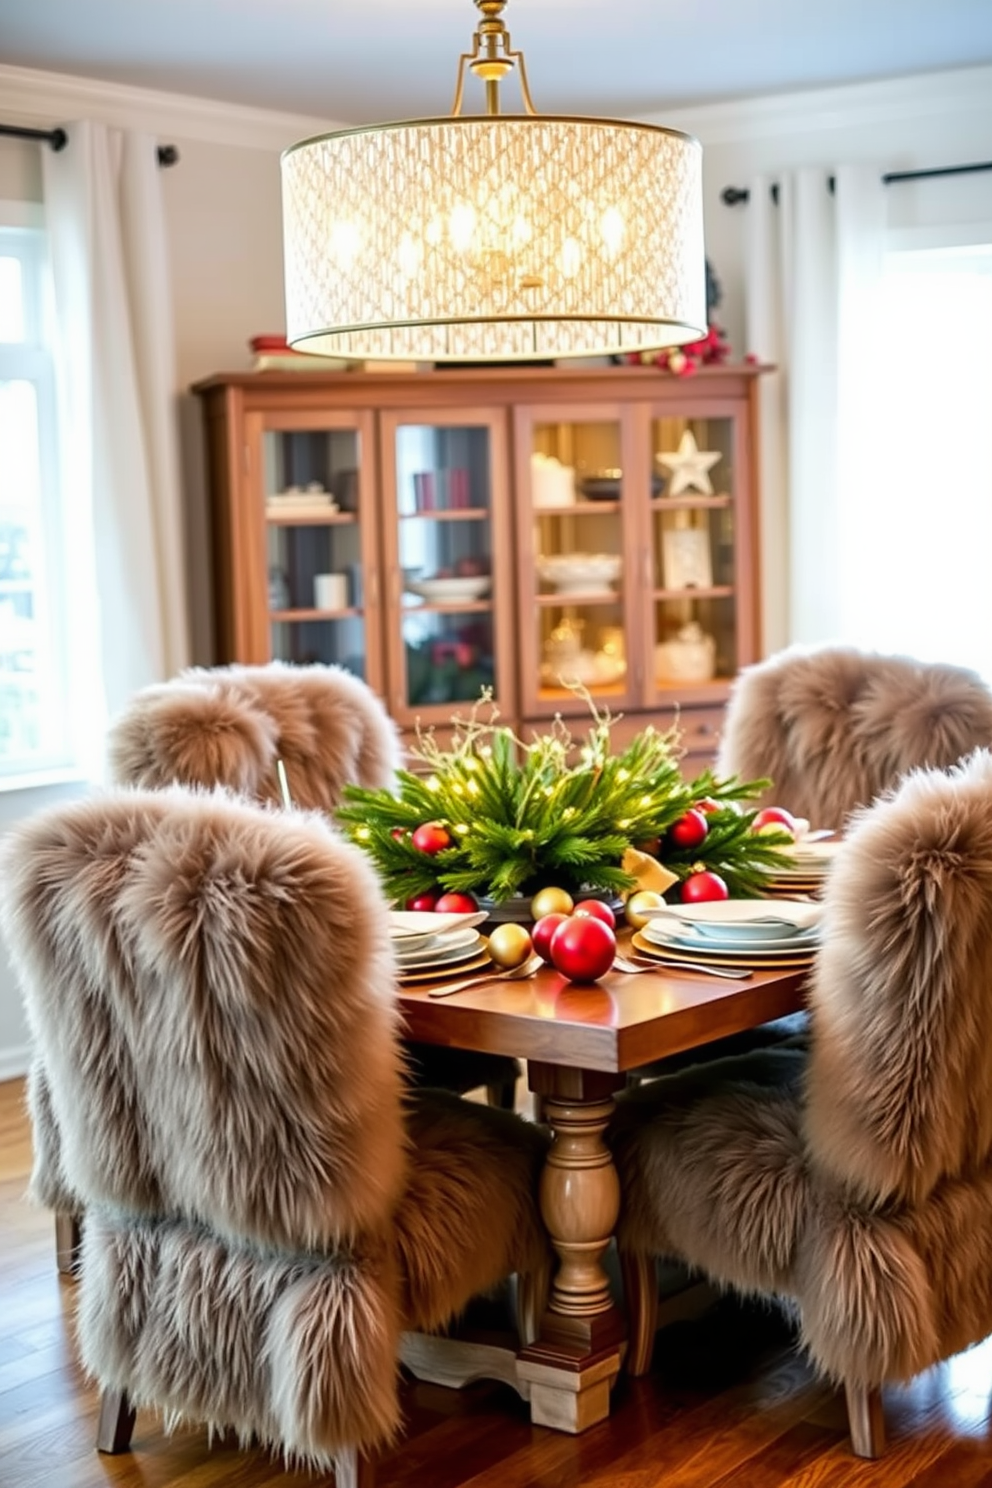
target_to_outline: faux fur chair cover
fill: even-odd
[[[915,767],[948,768],[977,748],[992,747],[992,692],[975,673],[956,666],[922,663],[905,657],[870,654],[842,646],[814,649],[791,648],[741,672],[730,696],[717,762],[717,772],[749,779],[768,777],[774,782],[763,798],[809,819],[814,827],[840,827],[856,807],[870,804]]]
[[[777,1293],[798,1303],[803,1342],[822,1373],[860,1387],[908,1377],[992,1333],[992,755],[983,750],[950,772],[914,772],[893,797],[860,814],[832,869],[825,895],[824,939],[812,977],[810,1051],[773,1050],[700,1068],[642,1087],[624,1100],[610,1136],[623,1183],[620,1243],[635,1254],[675,1256],[745,1293]]]
[[[175,784],[212,788],[221,784],[251,800],[282,804],[275,761],[282,758],[295,805],[331,813],[340,802],[345,784],[387,788],[394,780],[401,753],[398,731],[377,696],[365,683],[340,667],[324,665],[296,666],[276,661],[262,666],[235,665],[212,669],[189,669],[168,683],[152,686],[138,693],[111,728],[108,745],[112,775],[116,784],[156,789]],[[410,1044],[407,1065],[417,1085],[436,1085],[465,1093],[485,1085],[511,1096],[521,1068],[515,1059],[500,1055]]]
[[[366,859],[315,814],[277,813],[229,797],[173,790],[120,792],[39,816],[10,835],[0,865],[0,914],[24,995],[36,1054],[29,1092],[37,1139],[32,1191],[42,1202],[86,1212],[78,1334],[84,1363],[104,1388],[125,1389],[134,1403],[256,1436],[324,1467],[343,1449],[380,1445],[397,1428],[397,1339],[402,1328],[436,1329],[503,1276],[543,1265],[548,1252],[534,1197],[546,1142],[540,1130],[508,1114],[431,1091],[406,1102],[394,991],[395,973],[381,888]]]
[[[233,665],[214,669],[189,669],[168,683],[152,686],[137,694],[111,729],[108,750],[115,783],[156,789],[175,783],[210,788],[221,783],[249,798],[277,803],[281,801],[276,760],[283,759],[294,803],[301,808],[331,811],[339,803],[345,783],[381,788],[392,783],[401,755],[397,730],[378,697],[365,683],[341,667],[318,664],[295,666],[276,661],[262,666]]]

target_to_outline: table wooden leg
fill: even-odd
[[[614,1230],[619,1210],[619,1178],[602,1136],[614,1109],[612,1094],[622,1077],[534,1064],[530,1065],[530,1087],[542,1096],[544,1114],[554,1138],[541,1181],[540,1208],[559,1262],[537,1341],[523,1350],[519,1358],[519,1377],[529,1383],[532,1421],[576,1434],[609,1415],[610,1391],[619,1369],[624,1330],[622,1317],[614,1303],[602,1258]]]

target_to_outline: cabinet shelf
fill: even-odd
[[[619,511],[621,507],[621,501],[613,499],[578,502],[566,505],[546,506],[532,506],[532,512],[535,517],[574,516],[579,515],[600,514]]]
[[[612,590],[594,590],[596,591],[540,593],[533,597],[539,606],[596,605],[616,605],[622,603],[622,594]]]
[[[357,514],[340,512],[334,513],[272,513],[266,511],[265,518],[267,525],[282,527],[353,526],[357,521]]]
[[[733,499],[728,493],[711,496],[699,495],[653,498],[651,505],[655,512],[683,510],[705,510],[724,509],[733,505]]]
[[[493,610],[491,601],[450,601],[444,602],[435,601],[416,604],[404,604],[401,609],[404,617],[428,613],[489,613]]]
[[[401,513],[399,520],[403,522],[422,520],[441,522],[484,521],[490,518],[490,510],[483,508],[465,508],[450,510],[429,510]]]
[[[735,592],[733,586],[717,586],[703,587],[689,586],[676,589],[656,589],[653,593],[653,598],[658,601],[716,599],[731,598]]]
[[[348,607],[339,609],[300,608],[269,611],[269,618],[272,623],[291,623],[356,618],[364,615],[364,609],[356,607]]]

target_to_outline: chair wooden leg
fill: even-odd
[[[627,1373],[634,1376],[644,1375],[650,1367],[658,1321],[658,1284],[656,1268],[653,1258],[621,1251],[620,1260],[629,1333],[626,1366]]]
[[[124,1390],[105,1390],[101,1397],[97,1436],[97,1447],[100,1452],[115,1454],[129,1450],[136,1414]]]
[[[495,1082],[486,1086],[488,1104],[492,1107],[513,1111],[515,1107],[516,1081]]]
[[[874,1459],[882,1456],[885,1450],[885,1437],[884,1418],[880,1390],[845,1382],[845,1392],[851,1442],[854,1454],[860,1458]]]
[[[57,1266],[60,1273],[72,1277],[77,1273],[82,1234],[80,1216],[64,1211],[55,1211],[55,1233]]]
[[[356,1449],[351,1448],[337,1456],[335,1463],[335,1488],[374,1488],[375,1480],[375,1461]]]

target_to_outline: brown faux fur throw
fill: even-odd
[[[871,654],[844,647],[805,649],[796,647],[742,671],[734,685],[729,702],[717,762],[717,772],[752,779],[769,777],[773,782],[762,803],[775,802],[810,820],[813,827],[841,827],[854,808],[872,803],[914,767],[948,768],[976,748],[992,746],[992,692],[974,672],[956,666],[922,663],[905,657]]]
[[[703,1067],[643,1087],[623,1102],[611,1135],[622,1179],[621,1243],[640,1253],[674,1255],[741,1291],[787,1295],[798,1302],[804,1342],[817,1366],[829,1376],[869,1386],[912,1375],[992,1333],[992,755],[982,750],[955,770],[912,773],[894,796],[861,813],[832,869],[825,895],[824,941],[812,976],[810,1051],[771,1050]]]
[[[0,863],[0,914],[25,999],[37,1057],[29,1089],[36,1134],[35,1197],[86,1214],[78,1333],[84,1362],[103,1387],[125,1388],[135,1403],[261,1438],[324,1467],[345,1447],[380,1445],[397,1427],[397,1339],[402,1328],[436,1328],[507,1273],[543,1265],[548,1250],[535,1199],[546,1140],[539,1129],[509,1114],[432,1092],[405,1103],[393,960],[381,888],[366,858],[315,815],[267,810],[230,797],[175,789],[158,792],[122,791],[38,816],[10,835]]]
[[[399,736],[381,701],[363,681],[340,667],[323,665],[296,666],[276,661],[264,666],[235,665],[213,669],[189,669],[169,683],[153,686],[137,694],[111,729],[109,740],[110,769],[116,783],[157,789],[174,783],[208,787],[222,784],[254,800],[281,801],[275,761],[283,759],[294,804],[307,809],[334,810],[347,783],[377,788],[391,786],[400,758]]]
[[[398,731],[377,696],[359,679],[337,666],[296,666],[275,662],[265,665],[188,670],[169,683],[150,687],[137,695],[113,726],[108,740],[111,768],[116,784],[158,789],[174,784],[211,788],[221,784],[251,800],[282,804],[275,761],[283,760],[292,798],[298,807],[333,813],[347,783],[383,788],[393,784],[401,753]],[[433,1084],[463,1092],[485,1085],[512,1087],[521,1072],[518,1063],[506,1055],[413,1045],[408,1048],[409,1073],[418,1085]]]

